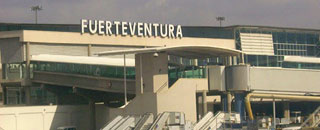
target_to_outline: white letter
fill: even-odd
[[[98,26],[99,30],[98,28],[98,34],[102,35],[103,33],[104,35],[104,31],[101,30],[105,27],[104,26],[103,23],[104,25],[104,21],[99,20],[98,22]]]
[[[114,23],[116,26],[116,33],[114,34],[118,35],[119,33],[119,26],[120,22],[118,21],[114,21]]]
[[[143,33],[141,32],[143,29],[142,24],[143,26],[143,23],[139,23],[138,21],[138,36],[143,36]]]
[[[179,25],[177,26],[176,37],[182,38],[183,37],[182,32],[181,25]]]
[[[130,34],[131,36],[135,35],[135,33],[136,23],[134,22],[132,26],[131,22],[129,22]]]
[[[94,27],[92,30],[92,20],[89,20],[89,31],[92,35],[93,34],[97,32],[97,20],[94,20]]]
[[[86,27],[87,29],[87,20],[85,19],[81,19],[81,34],[83,34],[85,30]]]
[[[112,23],[110,21],[106,21],[106,25],[105,23],[106,29],[105,27],[106,31],[107,36],[108,35],[112,35],[111,26],[112,28]]]
[[[122,35],[125,35],[123,36],[127,35],[127,22],[123,22],[121,23],[122,27]]]
[[[157,37],[158,35],[158,29],[157,29],[159,25],[160,24],[155,23],[153,24],[154,28],[154,36]]]
[[[165,30],[164,28],[163,30],[163,26],[164,25],[160,24],[160,33],[161,37],[166,37],[167,35],[167,24],[165,24]],[[165,32],[162,31],[164,30]]]
[[[171,24],[169,24],[169,36],[170,38],[174,38],[175,37],[174,34],[174,26]]]
[[[152,36],[152,27],[151,23],[147,24],[148,23],[144,23],[144,35],[147,36],[148,34],[149,37]]]

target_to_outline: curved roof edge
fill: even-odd
[[[219,47],[215,46],[201,45],[183,45],[181,46],[174,46],[160,47],[150,48],[134,49],[120,50],[112,51],[108,51],[96,53],[96,55],[101,56],[115,55],[128,54],[138,54],[147,53],[164,52],[168,52],[168,54],[176,55],[184,57],[197,58],[205,58],[215,56],[237,56],[243,52],[238,50],[227,48]]]

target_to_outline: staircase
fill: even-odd
[[[159,114],[155,120],[154,121],[154,117],[152,113],[147,113],[145,114],[141,117],[134,116],[130,116],[122,117],[124,116],[119,116],[115,118],[111,121],[109,122],[102,128],[99,130],[192,130],[192,126],[191,122],[189,122],[185,121],[185,117],[184,113],[180,112],[164,112]]]
[[[208,112],[194,127],[194,130],[216,130],[220,128],[224,123],[240,123],[240,115],[237,113],[227,113],[219,111],[215,116],[212,112]]]
[[[300,128],[311,127],[318,127],[318,126],[320,123],[320,106],[311,114],[310,115],[301,125]]]
[[[125,117],[121,116],[117,116],[117,117],[102,128],[100,129],[103,130],[132,130],[134,128],[136,120],[140,120],[140,117],[128,116]]]
[[[148,128],[150,128],[154,120],[154,117],[152,113],[147,113],[143,115],[143,116],[136,125],[137,126],[133,129],[136,130],[148,130]]]
[[[159,114],[155,120],[154,121],[154,117],[152,113],[147,113],[142,116],[124,116],[126,117],[120,116],[116,117],[116,118],[109,122],[102,128],[99,130],[216,130],[220,128],[225,123],[240,123],[240,115],[237,113],[231,113],[219,112],[215,115],[211,112],[209,112],[195,125],[192,124],[192,122],[187,121],[186,122],[184,113],[180,112],[164,112]]]
[[[223,112],[218,112],[215,116],[212,112],[208,112],[199,122],[195,125],[194,130],[201,130],[216,129],[220,127],[221,127],[223,121],[225,116],[225,113]]]

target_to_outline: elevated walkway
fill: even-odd
[[[53,72],[38,71],[34,71],[33,74],[33,78],[31,81],[35,83],[39,83],[46,84],[63,86],[70,87],[74,87],[92,90],[108,92],[123,93],[124,91],[123,83],[123,79],[115,78],[109,78],[92,76],[88,76],[76,74],[61,73]],[[133,80],[127,79],[127,90],[128,94],[134,94],[135,92],[135,81]]]
[[[123,59],[115,58],[97,57],[75,56],[53,55],[33,55],[31,61],[32,66],[33,64],[33,77],[31,81],[34,83],[38,83],[70,87],[75,87],[79,88],[99,91],[120,93],[124,93],[124,76],[123,67],[124,63]],[[126,80],[128,88],[127,89],[128,94],[134,94],[135,92],[134,63],[134,59],[126,59],[127,74],[127,78]]]
[[[209,82],[211,82],[209,87],[210,91],[249,91],[266,92],[289,93],[313,94],[318,95],[320,92],[319,88],[320,84],[318,77],[320,77],[320,70],[300,69],[283,68],[267,67],[254,67],[247,65],[236,65],[234,66],[215,66],[209,67]]]

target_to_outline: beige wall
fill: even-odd
[[[62,126],[77,126],[78,130],[89,130],[89,123],[88,119],[89,119],[88,106],[22,106],[20,107],[0,107],[0,127],[6,130],[56,130],[57,127]]]
[[[136,114],[141,115],[147,112],[151,112],[155,116],[160,113],[167,111],[185,112],[186,116],[186,119],[191,121],[196,122],[196,95],[197,89],[202,90],[207,90],[208,84],[206,79],[180,79],[173,85],[169,89],[168,84],[168,57],[166,53],[159,53],[157,57],[154,57],[153,53],[145,53],[147,54],[137,55],[136,58],[136,97],[126,106],[122,108],[118,109],[110,109],[110,120],[118,115]],[[140,59],[141,55],[143,84],[143,93],[141,93],[141,86]]]
[[[19,37],[21,42],[25,42],[48,43],[61,43],[66,44],[64,43],[73,44],[91,44],[110,45],[114,45],[137,46],[166,46],[189,45],[207,45],[235,49],[235,43],[233,39],[229,39],[207,38],[200,38],[186,37],[173,39],[171,38],[149,37],[125,36],[116,36],[114,35],[110,36],[100,35],[82,34],[79,32],[68,32],[46,31],[42,31],[25,30],[21,31],[8,31],[0,32],[0,38],[4,38]]]
[[[153,53],[152,53],[137,55],[135,65],[136,63],[136,66],[135,71],[136,69],[136,93],[137,95],[141,93],[141,80],[140,63],[140,56],[142,59],[141,61],[142,65],[142,75],[144,87],[142,89],[143,89],[143,93],[146,92],[151,92],[155,93],[161,89],[167,90],[168,88],[168,55],[165,53],[159,53],[157,57],[154,56]]]
[[[202,86],[200,85],[204,84],[202,79],[179,79],[175,84],[171,86],[169,90],[162,92],[158,93],[157,95],[158,113],[169,111],[184,112],[187,120],[194,122],[196,122],[197,118],[196,117],[197,113],[196,112],[196,90],[197,86]]]
[[[122,108],[116,108],[110,109],[110,113],[109,120],[111,120],[118,115],[141,115],[147,112],[153,113],[155,116],[160,113],[168,111],[184,112],[186,116],[186,120],[193,121],[191,122],[196,122],[196,93],[197,87],[199,87],[206,84],[204,79],[179,79],[175,84],[168,89],[155,93],[151,92],[147,92],[142,94],[137,95],[128,105]]]

